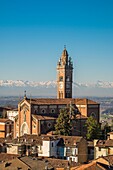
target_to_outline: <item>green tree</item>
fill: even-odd
[[[60,112],[59,116],[56,122],[55,128],[56,134],[60,135],[64,135],[67,136],[71,135],[72,125],[70,114],[70,109],[68,108],[63,108],[65,109],[61,109]]]
[[[93,116],[92,116],[88,117],[88,118],[85,125],[87,128],[87,132],[86,136],[88,140],[99,139],[101,135],[101,129],[100,125],[97,121]]]

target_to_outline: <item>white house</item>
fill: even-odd
[[[38,147],[38,156],[51,157],[56,157],[57,159],[57,145],[59,141],[59,138],[57,138],[50,136],[42,136],[42,145]]]
[[[11,109],[13,110],[8,110],[7,113],[7,118],[13,121],[14,123],[14,117],[18,115],[18,109]]]
[[[96,159],[102,156],[104,156],[113,155],[113,132],[109,132],[111,133],[108,133],[107,140],[95,140],[94,143],[94,158]]]

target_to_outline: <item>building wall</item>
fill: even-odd
[[[78,145],[78,161],[79,163],[83,163],[87,162],[88,156],[88,151],[87,142],[84,138],[82,139],[81,140],[77,145]]]
[[[100,119],[99,114],[100,110],[99,109],[99,105],[94,104],[96,105],[90,105],[92,104],[88,105],[88,109],[86,110],[88,110],[87,114],[88,118],[90,116],[94,116],[96,119],[98,123],[99,121],[99,117]]]
[[[83,116],[87,116],[87,105],[76,105],[79,111]]]
[[[37,126],[36,121],[33,121],[32,119],[32,134],[37,134]]]
[[[43,141],[42,148],[42,153],[39,153],[38,156],[41,156],[50,157],[50,141]]]
[[[0,132],[0,138],[5,138],[5,132]]]
[[[55,127],[56,120],[44,120],[40,121],[41,126],[40,124],[40,133],[43,134],[47,134],[49,132],[54,130],[54,125]]]
[[[87,129],[85,125],[85,123],[87,119],[84,119],[80,118],[82,119],[77,119],[72,122],[72,136],[81,136],[85,137],[86,135]]]
[[[8,111],[7,112],[7,118],[13,121],[14,121],[14,117],[18,115],[18,111],[12,110]]]
[[[19,108],[18,106],[19,114],[19,136],[21,136],[25,134],[23,133],[31,134],[32,129],[31,124],[31,115],[30,106],[27,102],[26,99],[24,102],[20,103]]]
[[[4,138],[10,135],[13,135],[13,126],[12,121],[8,121],[6,122],[0,122],[0,137],[3,138]]]
[[[16,145],[8,145],[7,148],[7,153],[10,154],[18,154],[18,146]]]
[[[51,147],[50,154],[51,158],[52,156],[57,158],[58,154],[57,156],[57,144],[59,140],[54,140],[56,141],[50,141],[50,149]]]
[[[103,148],[95,147],[94,151],[95,153],[94,152],[95,158],[96,159],[102,156],[107,156],[108,154],[108,148]]]
[[[19,119],[17,118],[14,122],[14,138],[19,137]]]

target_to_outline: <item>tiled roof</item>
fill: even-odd
[[[26,165],[26,163],[25,163],[18,158],[14,158],[16,159],[9,160],[6,162],[1,163],[0,166],[0,170],[6,170],[4,169],[9,170],[18,170],[16,169],[29,170],[27,169],[31,170],[30,166]]]
[[[57,159],[51,158],[44,158],[40,159],[36,157],[32,158],[33,157],[21,157],[20,159],[27,164],[33,169],[34,167],[34,169],[36,168],[37,170],[41,170],[45,169],[46,165],[47,166],[49,170],[53,170],[54,167],[54,169],[58,168],[62,168],[67,169],[68,163],[68,161],[66,160]]]
[[[62,139],[58,142],[58,146],[62,145],[69,146],[76,146],[76,144],[80,142],[83,137],[79,136],[58,136]]]
[[[33,99],[26,99],[27,101],[28,102],[32,104],[37,104],[42,105],[47,104],[45,105],[49,104],[47,105],[51,104],[55,105],[53,104],[63,104],[61,105],[65,104],[64,105],[70,104],[71,101],[71,104],[81,105],[94,104],[99,104],[97,102],[84,98],[68,98],[62,99],[48,98],[35,98]]]
[[[34,117],[38,120],[56,120],[56,118],[48,116],[36,115],[31,115]]]
[[[76,99],[75,100],[76,105],[81,105],[94,104],[100,104],[92,100],[90,100],[86,98],[78,98]]]
[[[107,160],[110,165],[113,165],[113,155],[110,155],[108,156],[103,157],[104,160],[105,158],[106,162]]]
[[[12,122],[10,119],[0,118],[0,123],[3,122],[1,123],[5,123],[9,121]]]
[[[47,98],[38,98],[36,99],[27,99],[28,102],[32,104],[37,104],[42,105],[47,104],[45,105],[49,104],[47,105],[52,104],[54,105],[55,104],[64,104],[65,105],[70,104],[70,102],[73,104],[75,104],[75,99],[69,98],[65,99],[61,99]]]
[[[96,144],[97,147],[109,147],[109,146],[113,147],[113,139],[110,139],[106,140],[98,140]]]
[[[9,160],[13,159],[17,157],[19,157],[19,155],[11,154],[4,153],[0,153],[0,162],[8,161]],[[1,169],[0,168],[0,170],[1,170]]]
[[[87,119],[87,117],[83,115],[79,114],[77,114],[76,117],[76,119]]]
[[[90,162],[89,163],[74,167],[75,168],[71,168],[71,170],[106,170],[107,169],[112,170],[113,168],[112,166],[110,168],[109,165],[113,165],[111,164],[113,163],[109,161],[109,157],[112,157],[113,160],[113,155],[109,155],[111,156],[101,157],[99,158]]]
[[[55,136],[53,136],[49,135],[51,136],[47,135],[39,135],[31,134],[33,135],[28,134],[24,134],[23,136],[16,138],[11,141],[7,142],[8,145],[9,143],[12,144],[17,144],[15,145],[21,144],[32,145],[37,144],[38,145],[42,145],[42,141],[46,140],[44,141],[56,140],[60,138],[61,137]]]

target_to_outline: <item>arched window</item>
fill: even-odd
[[[51,109],[51,113],[55,113],[55,109]]]
[[[63,76],[60,76],[59,79],[59,81],[63,81]]]
[[[91,115],[92,117],[96,118],[96,116],[95,112],[92,112]]]
[[[22,121],[26,122],[26,111],[24,111],[23,119],[25,119]]]
[[[43,109],[42,108],[41,113],[46,113],[46,111],[47,110]]]
[[[50,128],[52,125],[50,121],[48,124],[47,122],[47,126]]]

